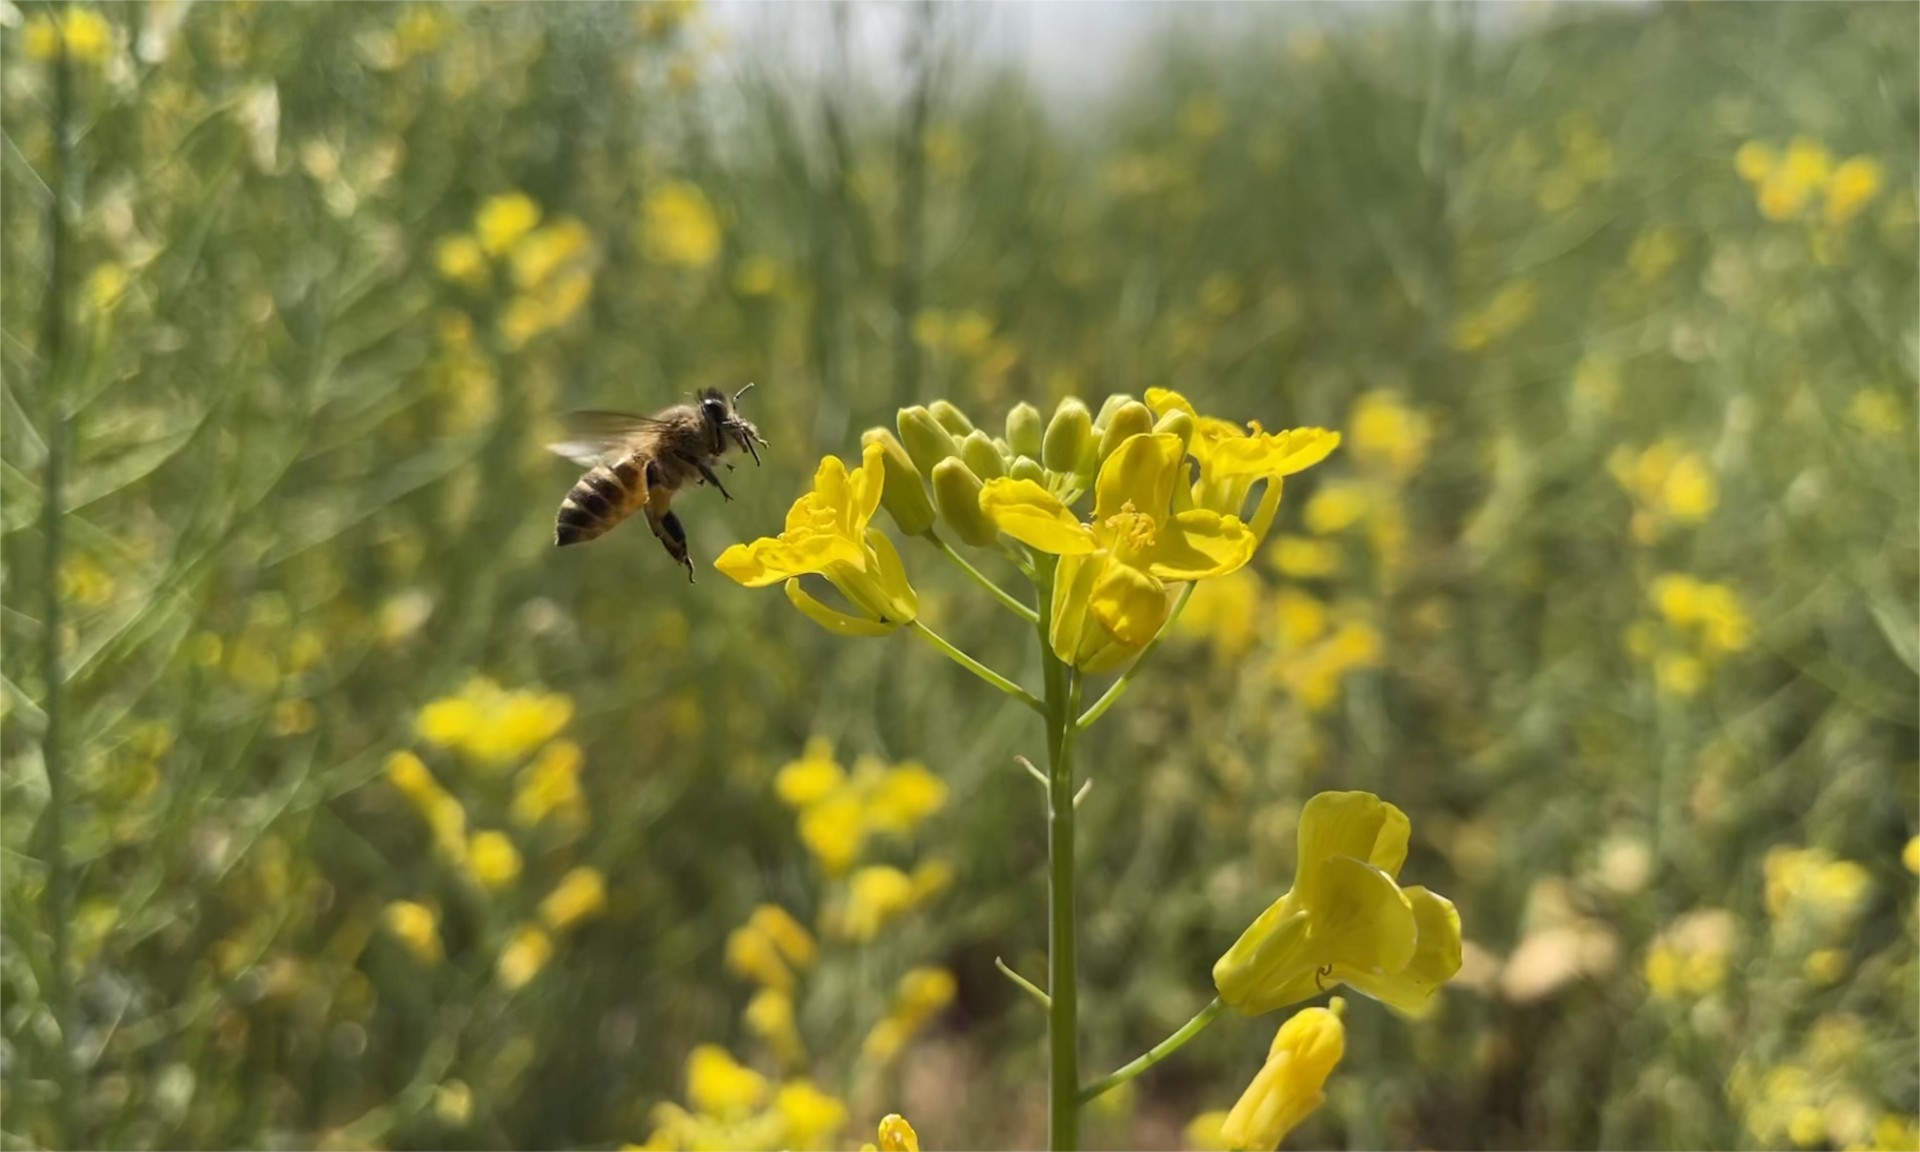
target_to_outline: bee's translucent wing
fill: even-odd
[[[600,410],[572,411],[564,417],[567,439],[547,445],[549,450],[586,467],[592,467],[615,455],[630,450],[635,442],[663,422],[656,418],[627,412]]]

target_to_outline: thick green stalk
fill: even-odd
[[[1044,613],[1039,628],[1046,675],[1046,708],[1049,754],[1049,885],[1050,907],[1049,958],[1049,1097],[1050,1147],[1057,1151],[1078,1148],[1080,1110],[1077,1035],[1077,995],[1073,777],[1072,756],[1081,687],[1076,672],[1053,655],[1049,642],[1047,621]]]

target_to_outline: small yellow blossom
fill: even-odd
[[[759,1107],[768,1097],[769,1085],[764,1076],[740,1064],[723,1047],[707,1044],[696,1047],[689,1056],[686,1068],[688,1102],[699,1111],[717,1116],[737,1115]]]
[[[433,833],[437,849],[446,857],[457,862],[464,859],[467,844],[465,811],[457,799],[440,785],[420,758],[410,751],[398,751],[389,756],[386,768],[388,778],[428,824]]]
[[[1335,996],[1327,1008],[1308,1008],[1297,1013],[1278,1029],[1265,1064],[1222,1123],[1220,1135],[1228,1149],[1271,1151],[1324,1101],[1324,1082],[1344,1054],[1343,1000]]]
[[[875,939],[888,924],[913,906],[914,896],[912,881],[905,873],[891,866],[875,865],[858,869],[849,880],[847,902],[839,924],[840,933],[855,941],[866,942]]]
[[[1320,488],[1307,503],[1303,513],[1303,520],[1309,531],[1317,535],[1328,535],[1343,531],[1357,523],[1367,514],[1370,502],[1368,492],[1364,486],[1348,482],[1328,484]],[[1359,455],[1359,440],[1356,432],[1355,451]]]
[[[444,1125],[454,1128],[464,1127],[471,1117],[472,1105],[472,1091],[466,1083],[456,1079],[439,1084],[434,1090],[433,1105],[435,1116]]]
[[[1267,552],[1275,570],[1284,576],[1299,580],[1325,579],[1338,575],[1343,567],[1343,554],[1336,544],[1303,536],[1283,535],[1275,540]]]
[[[429,743],[462,751],[485,767],[498,768],[517,760],[555,737],[571,720],[574,704],[567,695],[504,690],[491,680],[475,676],[455,695],[434,700],[422,709],[416,719],[416,733]]]
[[[772,1049],[782,1064],[791,1067],[803,1064],[806,1054],[805,1046],[797,1027],[794,1002],[790,993],[777,987],[761,987],[750,999],[744,1013],[744,1020],[748,1028]]]
[[[535,289],[548,281],[558,269],[589,254],[592,248],[592,236],[579,220],[569,216],[560,219],[521,238],[512,247],[510,260],[514,285],[523,291]]]
[[[1363,395],[1356,401],[1349,418],[1352,451],[1362,466],[1382,472],[1395,481],[1403,481],[1419,470],[1428,456],[1433,433],[1431,419],[1407,405],[1392,391],[1373,391]]]
[[[382,921],[387,930],[419,960],[429,965],[436,964],[444,957],[443,947],[438,931],[438,915],[430,906],[411,901],[399,900],[388,904],[382,912]]]
[[[52,60],[61,53],[63,43],[68,58],[79,63],[97,65],[103,63],[111,52],[113,36],[112,26],[103,15],[91,9],[69,6],[53,14],[38,12],[28,19],[23,32],[25,51],[30,59]]]
[[[505,255],[521,237],[531,231],[539,224],[542,213],[539,205],[523,193],[513,192],[492,197],[485,201],[474,217],[474,230],[479,246],[488,256],[497,257]]]
[[[1879,162],[1871,157],[1857,156],[1843,162],[1835,168],[1827,184],[1824,210],[1826,219],[1831,225],[1843,225],[1859,214],[1878,194],[1883,184],[1883,170]]]
[[[497,890],[510,884],[521,873],[522,859],[511,838],[499,831],[489,830],[474,835],[469,843],[467,855],[467,864],[475,879],[485,888]]]
[[[806,969],[814,963],[818,946],[808,931],[781,906],[764,903],[755,909],[746,923],[729,934],[725,948],[727,970],[768,987],[790,992],[794,984],[793,969]]]
[[[548,964],[553,952],[552,938],[537,925],[524,924],[517,928],[498,958],[496,965],[496,979],[507,991],[515,991],[529,983]]]
[[[698,186],[680,181],[666,181],[649,191],[643,202],[641,214],[641,237],[644,254],[653,262],[697,269],[711,264],[720,251],[721,233],[719,222],[706,196]]]
[[[288,736],[302,734],[312,730],[317,721],[317,710],[311,700],[296,697],[281,700],[274,703],[269,722],[270,731],[277,736]]]
[[[910,833],[929,817],[944,807],[948,794],[948,784],[923,765],[910,761],[900,763],[885,772],[867,802],[866,819],[878,831],[902,834]]]
[[[1678,918],[1658,935],[1650,946],[1643,973],[1651,991],[1657,998],[1702,997],[1719,987],[1725,980],[1737,930],[1733,915],[1721,909],[1701,909]]]
[[[124,296],[130,280],[127,270],[117,263],[107,262],[96,266],[88,276],[82,295],[88,306],[95,314],[104,315],[117,308]]]
[[[606,908],[606,891],[604,877],[596,868],[582,866],[569,871],[541,903],[539,908],[541,919],[556,932],[565,931],[584,920],[601,914]]]
[[[564,820],[584,819],[585,799],[578,778],[584,755],[578,745],[571,740],[555,740],[542,749],[533,762],[520,772],[517,787],[509,809],[512,819],[523,825],[536,825],[554,815]]]
[[[479,241],[470,235],[463,233],[440,239],[434,247],[434,264],[437,272],[444,280],[477,290],[487,286],[490,276],[486,253]]]

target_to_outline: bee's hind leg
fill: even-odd
[[[695,582],[695,571],[688,552],[687,537],[682,523],[674,512],[657,509],[650,503],[646,509],[646,516],[653,533],[672,558],[686,569],[690,583]]]

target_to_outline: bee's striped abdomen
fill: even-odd
[[[646,470],[637,456],[629,456],[615,462],[596,465],[580,479],[563,500],[556,519],[555,544],[561,546],[590,541],[605,533],[646,502],[647,494]]]

